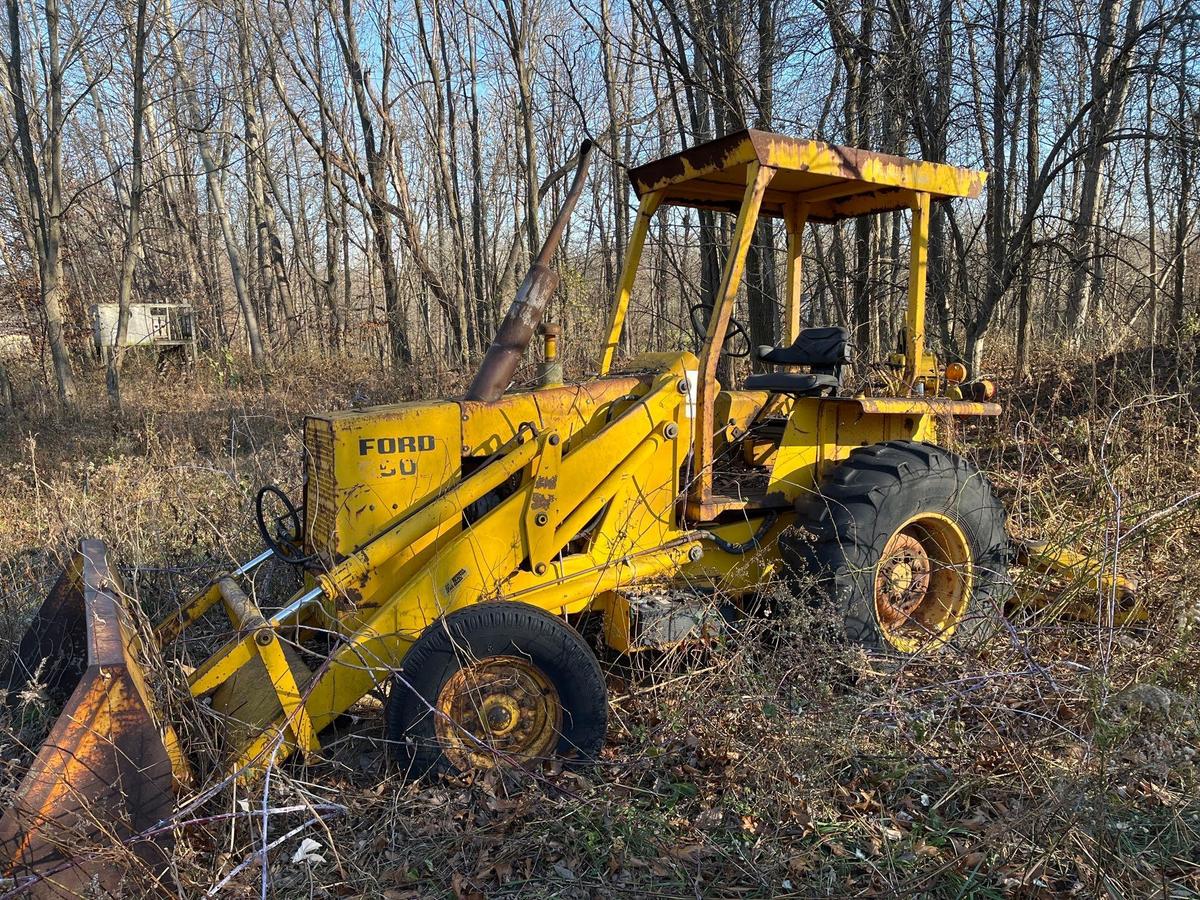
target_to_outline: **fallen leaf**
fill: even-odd
[[[461,872],[456,872],[452,874],[451,885],[452,889],[457,900],[485,900],[484,895],[473,887],[465,876]]]
[[[667,855],[674,859],[685,862],[697,862],[707,854],[705,847],[701,845],[696,844],[694,845],[685,845],[671,848],[667,850]]]
[[[317,841],[309,837],[305,837],[302,841],[290,860],[294,865],[305,864],[310,865],[326,862],[325,858],[318,852],[322,849],[322,845]]]
[[[985,854],[980,851],[972,851],[960,857],[957,861],[960,870],[971,869],[978,867],[985,861]]]

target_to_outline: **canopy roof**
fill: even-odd
[[[629,174],[637,196],[663,189],[663,203],[737,212],[746,186],[747,165],[754,161],[777,170],[762,201],[761,214],[782,217],[791,204],[802,203],[809,205],[809,220],[823,222],[908,208],[915,193],[926,192],[935,200],[979,196],[986,177],[984,172],[800,139],[754,130],[742,130],[632,169]]]

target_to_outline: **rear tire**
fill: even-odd
[[[430,625],[409,651],[391,685],[386,711],[388,736],[413,775],[475,768],[536,766],[553,755],[573,764],[592,761],[604,745],[607,723],[607,690],[598,660],[581,636],[557,617],[537,607],[510,601],[480,603],[457,611]]]
[[[800,503],[796,527],[780,536],[781,555],[795,574],[814,577],[819,595],[831,604],[843,620],[846,638],[871,649],[907,655],[948,645],[963,646],[979,643],[993,633],[1013,592],[1008,570],[1009,545],[1005,529],[1005,512],[984,475],[961,458],[932,444],[894,441],[857,448],[822,480],[818,494]]]

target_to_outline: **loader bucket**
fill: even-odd
[[[0,894],[12,888],[38,898],[104,895],[143,896],[167,893],[165,875],[174,836],[163,824],[174,808],[173,777],[186,771],[173,732],[160,726],[139,659],[142,649],[133,617],[139,614],[120,602],[121,589],[108,565],[106,548],[101,541],[83,541],[40,609],[12,659],[0,670],[0,683],[10,710],[20,709],[33,691],[64,705],[0,820],[0,876]]]

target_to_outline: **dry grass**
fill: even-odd
[[[1143,354],[1093,366],[1046,368],[1033,388],[1015,390],[1001,425],[962,436],[1004,494],[1019,534],[1061,534],[1102,549],[1140,577],[1152,611],[1146,625],[1124,629],[1022,616],[984,650],[888,665],[830,641],[824,617],[772,589],[771,617],[751,621],[721,646],[626,661],[608,657],[613,713],[605,759],[593,770],[409,784],[387,766],[377,705],[363,704],[357,722],[339,731],[319,766],[286,765],[249,798],[227,789],[185,815],[175,867],[186,896],[201,896],[242,865],[220,892],[225,896],[260,896],[264,882],[259,848],[283,838],[265,862],[267,896],[654,897],[921,895],[944,896],[1195,896],[1200,890],[1197,686],[1200,671],[1188,625],[1196,615],[1190,568],[1200,563],[1191,495],[1200,490],[1195,451],[1200,432],[1191,357],[1159,353],[1153,383]],[[92,399],[76,420],[64,421],[46,397],[26,395],[22,416],[0,428],[0,630],[14,636],[48,585],[64,549],[83,535],[105,538],[131,592],[150,608],[196,585],[255,547],[249,500],[263,481],[297,489],[300,421],[305,412],[452,391],[453,375],[395,379],[341,362],[292,367],[268,378],[242,377],[229,362],[190,373],[131,372],[126,417],[109,418],[98,381],[85,383]],[[10,739],[33,740],[37,719],[10,724]],[[309,862],[291,862],[306,837],[318,843]]]

